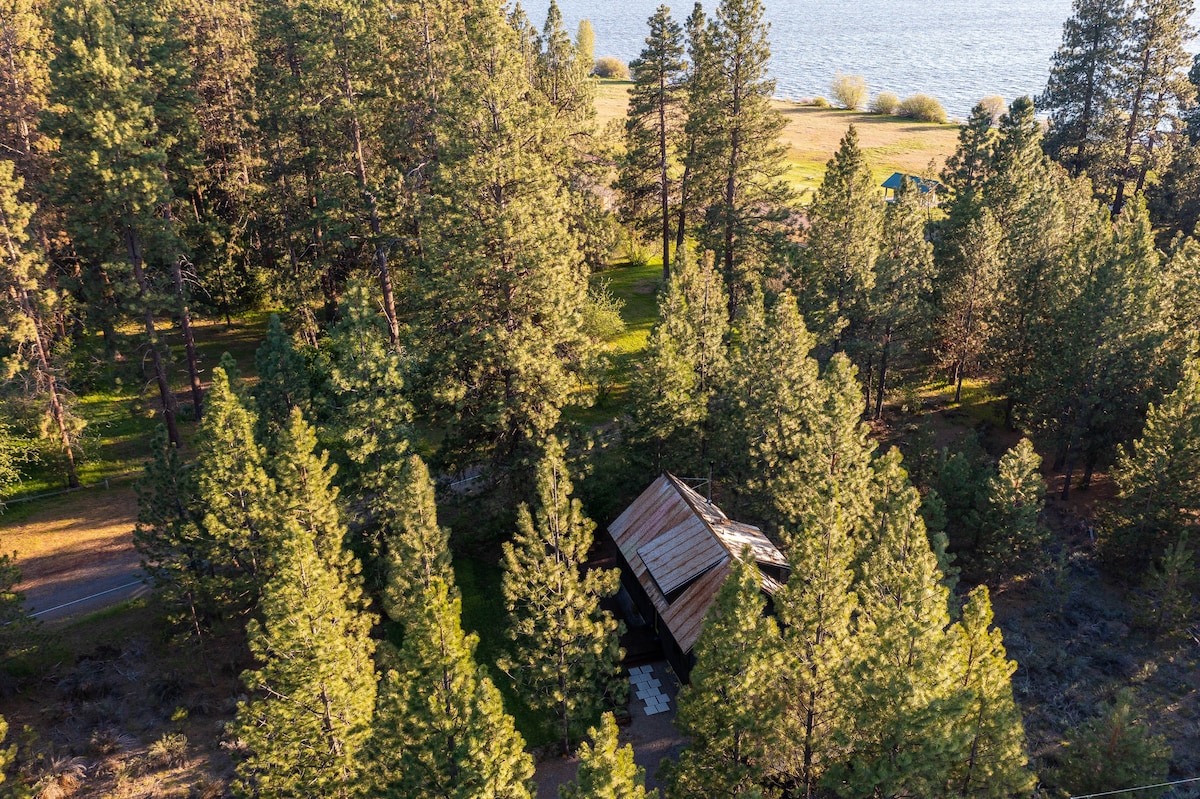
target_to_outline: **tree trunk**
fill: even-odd
[[[356,98],[350,76],[348,63],[349,54],[343,51],[340,66],[344,96],[350,109],[351,133],[351,142],[355,158],[356,171],[359,188],[368,217],[373,238],[375,266],[380,284],[384,313],[388,327],[390,344],[396,348],[399,344],[399,329],[396,313],[393,289],[387,258],[387,251],[383,239],[377,201],[374,193],[369,186],[365,158],[363,152],[361,126],[355,106]],[[339,14],[338,23],[345,43],[345,21]]]
[[[885,339],[880,358],[879,379],[876,394],[876,401],[874,417],[877,421],[882,418],[882,408],[886,385],[886,381],[890,349],[890,340]]]
[[[667,136],[666,119],[666,74],[660,70],[659,77],[659,98],[658,102],[659,124],[660,193],[662,224],[662,251],[663,282],[665,286],[670,280],[670,225]]]
[[[144,326],[148,341],[161,401],[163,418],[170,442],[176,447],[180,447],[180,439],[176,419],[176,402],[170,387],[155,325],[153,310],[150,305],[148,286],[143,267],[143,258],[139,239],[131,225],[126,224],[125,233],[128,255],[133,271],[137,287],[137,298],[142,307]]]
[[[177,255],[172,262],[171,271],[176,297],[177,311],[184,340],[191,394],[193,402],[193,416],[196,421],[200,420],[202,413],[202,403],[203,397],[199,372],[197,354],[192,329],[186,291],[182,273],[182,255]],[[169,204],[165,210],[166,221],[171,224],[173,219]]]

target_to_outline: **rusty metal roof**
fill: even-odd
[[[788,564],[783,555],[758,528],[729,519],[721,510],[673,475],[663,473],[607,528],[677,643],[685,652],[691,649],[702,627],[705,615],[730,569],[731,558],[740,557],[747,545],[758,563],[788,569]],[[769,594],[774,594],[781,584],[762,573],[762,588]]]

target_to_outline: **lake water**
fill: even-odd
[[[829,84],[837,72],[864,76],[872,94],[885,90],[903,98],[919,92],[939,98],[951,117],[966,118],[971,107],[986,95],[999,95],[1010,101],[1023,95],[1037,96],[1045,87],[1050,58],[1060,44],[1062,24],[1071,14],[1071,0],[768,0],[764,0],[771,31],[772,70],[777,83],[777,97],[796,99],[830,94]],[[662,0],[557,0],[572,33],[582,18],[589,18],[596,32],[596,56],[613,55],[627,62],[640,54],[648,28],[646,22]],[[540,28],[549,1],[526,0],[527,13]],[[690,1],[671,6],[673,16],[681,25],[692,8]],[[718,2],[706,0],[704,7],[711,16]]]

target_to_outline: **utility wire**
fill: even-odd
[[[1095,797],[1101,797],[1137,791],[1166,787],[1174,786],[1187,783],[1200,781],[1200,777],[1191,778],[1156,784],[1103,792],[1084,795],[1073,796],[1069,799],[1092,799]]]

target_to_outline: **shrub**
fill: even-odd
[[[812,98],[808,105],[819,108],[829,108],[830,104],[826,98],[817,96],[819,97]]]
[[[848,110],[860,110],[865,104],[869,93],[867,85],[863,77],[856,75],[844,75],[838,71],[831,84],[831,92],[834,98],[841,107]]]
[[[147,761],[155,767],[163,768],[174,767],[187,762],[188,741],[186,735],[167,733],[148,747],[146,755]]]
[[[628,66],[620,60],[611,56],[605,56],[598,59],[593,70],[593,74],[598,77],[603,78],[626,80],[630,79],[630,72]]]
[[[1007,110],[1007,106],[1003,98],[997,95],[990,95],[981,99],[979,103],[991,116],[991,123],[994,127],[999,124],[1001,116],[1005,114]]]
[[[898,96],[889,92],[881,92],[875,97],[870,106],[870,109],[873,113],[885,115],[896,115],[900,102]]]
[[[917,94],[903,100],[899,105],[897,113],[901,116],[915,119],[919,121],[943,124],[947,121],[946,111],[936,99],[924,94]]]

